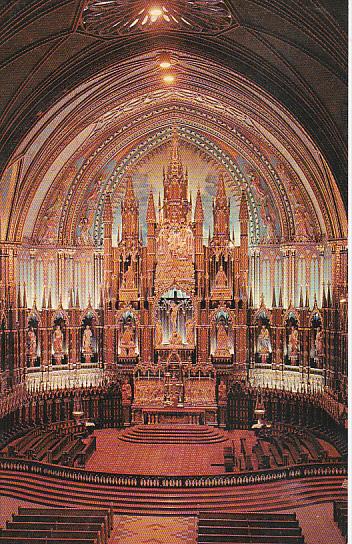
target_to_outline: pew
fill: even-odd
[[[249,512],[250,513],[220,513],[200,512],[198,523],[198,544],[205,544],[245,543],[260,544],[304,544],[304,539],[295,514],[281,514]]]
[[[49,515],[61,518],[62,519],[70,518],[80,516],[86,516],[86,519],[93,517],[97,517],[102,520],[109,531],[113,528],[113,515],[112,511],[108,509],[90,508],[45,508],[19,507],[18,511],[18,515],[38,515],[36,516],[45,515]]]

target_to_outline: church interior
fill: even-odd
[[[347,542],[348,245],[347,225],[347,3],[342,0],[168,0],[164,2],[144,0],[6,0],[0,8],[0,179],[0,544],[194,544],[199,543],[342,544]]]

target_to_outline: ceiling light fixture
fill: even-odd
[[[162,53],[159,58],[159,67],[163,69],[167,69],[171,67],[171,59],[169,54],[167,53]]]
[[[163,77],[163,81],[168,84],[170,84],[174,82],[175,80],[175,76],[172,74],[168,74]]]
[[[159,7],[155,6],[150,8],[149,13],[151,20],[151,22],[155,22],[159,17],[163,15],[163,10]]]

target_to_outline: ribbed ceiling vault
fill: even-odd
[[[312,137],[330,166],[339,185],[342,196],[346,199],[347,162],[346,147],[347,15],[347,2],[340,0],[295,1],[291,0],[226,0],[226,4],[231,12],[234,24],[230,28],[213,35],[171,32],[139,32],[132,36],[123,36],[110,39],[86,32],[81,23],[82,1],[33,0],[28,2],[6,1],[0,13],[0,75],[2,91],[0,98],[0,160],[2,170],[23,137],[45,112],[69,91],[95,76],[104,68],[116,66],[143,53],[165,48],[185,57],[190,53],[206,64],[210,60],[236,74],[241,74],[275,97],[301,124]],[[197,66],[192,66],[192,70],[185,71],[184,85],[190,88],[198,86]],[[152,87],[157,75],[151,71],[145,83]]]

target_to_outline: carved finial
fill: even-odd
[[[156,217],[154,201],[152,190],[150,189],[147,206],[146,221],[148,223],[156,224]],[[160,194],[159,197],[160,199]]]
[[[204,215],[202,201],[200,190],[199,186],[198,188],[196,198],[195,210],[194,215],[194,221],[200,223],[204,222]]]

